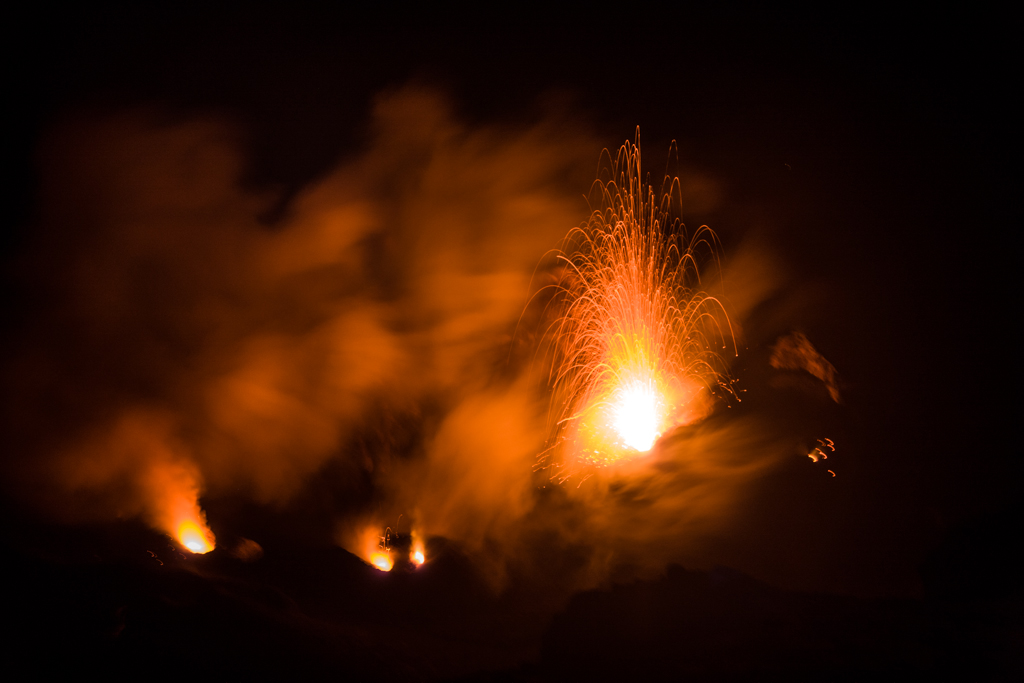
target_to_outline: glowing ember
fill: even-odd
[[[834,453],[836,450],[834,442],[828,438],[817,440],[818,446],[806,455],[815,463],[828,459],[828,455],[825,450],[826,449]],[[834,478],[836,474],[833,470],[829,469],[827,470]]]
[[[177,536],[179,543],[191,552],[197,554],[204,554],[213,550],[215,546],[214,537],[212,533],[197,521],[189,520],[184,520],[178,525]]]
[[[715,258],[716,236],[704,225],[689,239],[681,220],[669,216],[681,200],[678,179],[667,179],[665,191],[656,196],[654,190],[641,182],[639,147],[626,143],[611,166],[612,179],[596,183],[601,205],[585,225],[570,232],[558,257],[565,267],[555,292],[560,314],[550,330],[555,350],[551,376],[556,424],[555,446],[568,451],[560,477],[564,480],[575,472],[573,462],[602,467],[651,450],[661,434],[705,416],[717,391],[735,396],[720,351],[737,351],[730,322],[719,300],[700,290],[699,262]]]

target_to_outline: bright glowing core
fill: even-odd
[[[659,436],[658,427],[658,402],[656,392],[650,383],[636,382],[621,389],[614,405],[614,427],[625,444],[641,452],[649,451]]]

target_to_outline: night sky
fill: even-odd
[[[1014,269],[1019,208],[1014,60],[999,17],[852,16],[629,10],[627,20],[591,8],[577,20],[504,11],[478,14],[237,6],[39,10],[8,28],[7,218],[3,223],[3,560],[13,574],[6,614],[15,651],[34,651],[40,671],[317,678],[542,681],[658,676],[672,680],[878,680],[914,672],[970,680],[1012,680],[1024,667],[1019,528]],[[720,242],[707,287],[726,301],[739,346],[729,366],[742,400],[719,402],[704,419],[666,437],[647,462],[558,485],[535,467],[544,443],[543,321],[530,301],[564,235],[589,217],[587,198],[604,150],[638,140],[645,173],[679,175],[685,225],[712,227]],[[193,488],[219,545],[210,555],[189,555],[160,528],[164,490]],[[427,564],[379,573],[358,557],[359,534],[390,527],[394,552],[407,553],[415,528],[426,536]],[[800,334],[837,373],[832,385],[806,368],[772,366],[773,350]],[[825,438],[836,445],[826,462],[806,457]]]

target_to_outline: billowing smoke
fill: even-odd
[[[244,496],[261,503],[283,503],[295,496],[331,461],[351,476],[335,483],[340,496],[369,478],[373,505],[338,521],[338,541],[361,555],[367,528],[381,529],[403,514],[422,536],[451,538],[500,576],[510,558],[522,558],[537,539],[584,549],[581,576],[592,582],[617,562],[659,567],[685,553],[688,541],[717,524],[747,481],[782,453],[751,419],[711,419],[663,440],[648,459],[560,487],[535,466],[547,440],[546,359],[534,352],[545,322],[531,317],[527,303],[544,276],[541,257],[588,215],[583,196],[601,144],[564,122],[545,121],[531,127],[467,127],[458,123],[437,94],[412,88],[381,95],[374,107],[368,149],[301,193],[273,226],[262,219],[277,198],[242,184],[244,166],[232,128],[216,120],[173,121],[154,111],[76,118],[53,132],[40,154],[42,180],[35,241],[16,265],[18,279],[33,307],[21,319],[6,358],[8,463],[15,494],[61,520],[137,517],[170,534],[183,515],[203,521],[198,496]],[[684,181],[683,196],[699,203],[717,202],[718,187],[697,175]],[[749,311],[765,287],[762,282],[743,283],[729,294]]]

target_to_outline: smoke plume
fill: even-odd
[[[41,184],[34,241],[15,264],[16,278],[32,305],[15,327],[5,358],[8,484],[26,502],[64,521],[138,516],[168,534],[182,514],[202,520],[200,496],[243,496],[263,504],[282,504],[298,495],[328,462],[340,463],[350,480],[338,482],[340,496],[370,480],[373,509],[338,521],[340,541],[357,554],[368,524],[382,527],[404,514],[424,537],[444,536],[499,568],[540,534],[588,549],[586,576],[598,576],[617,561],[660,566],[723,511],[741,487],[777,453],[752,422],[713,420],[666,439],[649,459],[562,490],[535,467],[548,435],[544,360],[531,352],[544,327],[523,314],[539,279],[541,258],[588,215],[584,195],[601,144],[565,121],[547,120],[530,127],[466,127],[453,116],[444,99],[427,90],[409,88],[384,94],[374,103],[368,147],[298,195],[273,226],[261,219],[278,198],[245,185],[240,137],[220,120],[173,120],[153,110],[72,118],[53,131],[40,151]],[[703,187],[718,187],[696,175],[683,194],[701,199]]]

